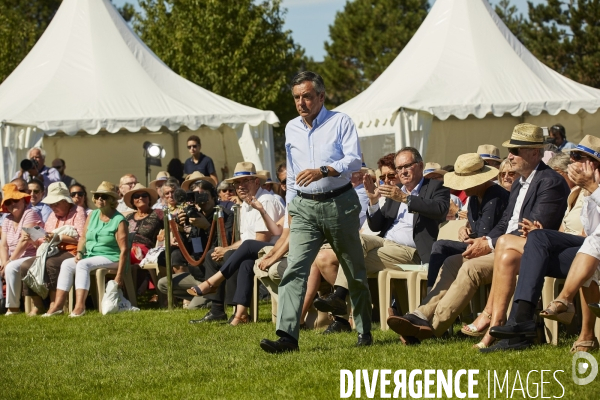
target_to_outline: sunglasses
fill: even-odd
[[[124,183],[120,186],[127,186],[131,187],[135,186],[138,182],[135,181],[133,182]]]
[[[106,194],[94,194],[93,198],[95,199],[93,200],[103,199],[101,200],[107,201],[110,196]]]
[[[511,177],[511,178],[516,176],[516,172],[512,171],[510,172],[504,172],[500,174],[502,178],[503,177],[507,177],[505,176]]]
[[[387,173],[389,174],[379,176],[379,180],[383,181],[387,179],[388,180],[392,180],[397,178],[397,175],[393,173]]]
[[[132,200],[136,200],[142,198],[149,198],[149,197],[148,193],[143,192],[141,193],[137,193],[132,195]]]
[[[578,162],[586,160],[592,161],[596,161],[596,160],[588,156],[583,154],[580,152],[571,152],[570,154],[570,158],[574,161]]]
[[[519,148],[509,148],[508,150],[510,154],[515,155],[513,156],[518,156],[519,154]]]
[[[19,200],[8,199],[4,202],[4,206],[8,208],[9,207],[19,202]]]
[[[187,149],[198,148],[198,145],[189,145],[188,144]]]
[[[32,190],[28,190],[27,193],[30,194],[37,194],[41,193],[41,190],[39,189],[36,189]]]
[[[75,196],[84,197],[85,193],[84,191],[75,191],[70,193],[71,197],[77,197]]]
[[[235,193],[235,190],[233,189],[223,189],[221,190],[220,191],[220,192],[224,192]]]

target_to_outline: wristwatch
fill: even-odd
[[[326,166],[321,166],[320,169],[321,174],[322,172],[323,177],[327,177],[329,173],[328,167]]]

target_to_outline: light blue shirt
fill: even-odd
[[[559,146],[557,150],[560,151],[568,150],[569,149],[573,149],[577,147],[578,146],[571,142],[570,142],[565,139],[561,146]]]
[[[356,128],[350,117],[342,113],[330,111],[323,107],[313,122],[312,129],[308,127],[300,116],[290,121],[286,126],[287,184],[286,200],[289,205],[297,193],[298,189],[305,193],[316,194],[330,191],[344,186],[350,183],[351,173],[360,170],[362,163],[360,147]],[[317,169],[322,166],[329,166],[341,174],[337,177],[326,177],[301,188],[296,187],[296,175],[307,169]]]
[[[358,196],[361,207],[361,211],[359,215],[360,222],[360,226],[362,227],[367,217],[366,213],[369,206],[369,200],[364,184],[360,184],[354,188]]]
[[[52,213],[52,210],[47,204],[40,202],[36,205],[32,205],[31,208],[38,212],[44,223],[46,222],[50,214]]]

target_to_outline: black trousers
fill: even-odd
[[[258,258],[258,252],[270,243],[253,240],[246,240],[233,253],[221,268],[220,271],[228,281],[233,281],[235,272],[237,272],[236,287],[234,295],[232,300],[233,304],[238,304],[249,307],[252,299],[253,283],[254,272],[253,269],[255,262]]]
[[[535,230],[529,233],[524,248],[518,280],[514,296],[514,301],[524,300],[536,305],[541,295],[545,276],[556,278],[565,279],[574,259],[585,238],[581,236],[573,235],[551,230],[543,230]]]
[[[219,286],[216,293],[209,294],[204,297],[208,300],[229,305],[236,305],[233,302],[233,298],[236,288],[237,271],[235,271],[232,276],[235,279],[227,279],[225,283]],[[205,280],[207,280],[219,271],[236,251],[237,250],[230,250],[225,253],[222,261],[216,262],[211,257],[214,249],[211,249],[205,259],[203,264],[205,271]]]
[[[433,287],[437,278],[440,269],[446,259],[447,258],[454,255],[461,254],[467,249],[468,245],[467,243],[450,240],[439,240],[434,242],[429,262],[428,275],[428,287]]]

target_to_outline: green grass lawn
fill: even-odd
[[[207,311],[178,310],[171,312],[152,310],[104,316],[92,311],[82,318],[71,319],[64,316],[50,318],[28,317],[23,314],[9,317],[0,316],[0,356],[2,367],[0,378],[0,399],[52,399],[57,398],[118,399],[129,398],[152,399],[328,399],[340,397],[340,370],[375,369],[406,370],[423,369],[479,369],[477,392],[480,398],[487,398],[487,370],[495,371],[503,377],[509,370],[509,385],[512,389],[518,369],[524,388],[529,370],[564,370],[556,375],[564,388],[564,399],[600,399],[600,376],[588,386],[576,386],[571,379],[570,338],[564,338],[558,347],[543,345],[527,351],[484,355],[471,348],[474,341],[456,337],[449,339],[431,340],[417,347],[402,347],[393,331],[373,330],[375,344],[369,348],[355,348],[356,334],[320,335],[319,331],[302,331],[299,353],[276,355],[264,353],[257,344],[264,337],[274,339],[274,325],[268,320],[270,304],[262,303],[261,309],[262,322],[234,328],[224,324],[189,324],[188,320],[202,317]],[[560,397],[563,390],[550,373],[545,375],[544,397]],[[537,382],[539,391],[540,374],[530,375],[529,392],[533,398]],[[514,391],[512,398],[523,398],[522,391]],[[496,398],[507,398],[506,392],[496,394]],[[362,398],[367,398],[364,385],[361,389]],[[388,393],[393,393],[393,379]],[[375,397],[379,399],[379,385]]]

